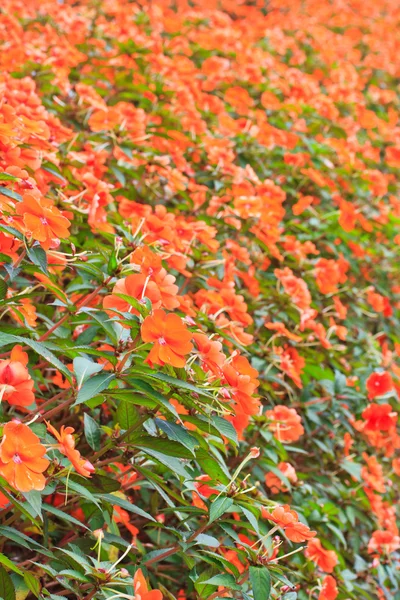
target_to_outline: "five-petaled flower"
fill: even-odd
[[[46,453],[46,448],[41,444],[37,435],[33,433],[27,425],[15,420],[5,424],[3,430],[3,437],[0,446],[0,474],[12,487],[21,492],[28,492],[34,490],[42,491],[47,483],[43,473],[48,467],[50,463],[44,456]]]
[[[176,367],[184,367],[186,363],[185,356],[190,353],[193,348],[191,341],[192,337],[191,333],[178,315],[170,313],[168,314],[161,309],[153,311],[153,314],[146,317],[141,326],[142,341],[154,344],[147,358],[148,363],[162,365],[168,364]]]

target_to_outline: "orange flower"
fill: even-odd
[[[390,531],[382,530],[378,530],[373,533],[371,538],[368,544],[368,552],[371,553],[377,552],[379,554],[389,554],[395,551],[400,548],[400,537]]]
[[[75,430],[71,427],[60,426],[62,427],[59,433],[51,424],[46,421],[46,425],[49,432],[58,440],[57,449],[68,458],[78,473],[85,477],[90,477],[95,470],[92,464],[87,460],[81,457],[79,451],[75,449],[75,441],[72,435]]]
[[[368,398],[372,399],[376,397],[381,396],[387,393],[393,389],[393,383],[391,375],[386,372],[381,373],[372,373],[368,378],[366,382],[366,386],[368,391]]]
[[[179,316],[171,313],[169,315],[162,310],[155,310],[152,315],[147,316],[141,326],[142,340],[154,344],[148,356],[147,361],[151,364],[157,364],[162,366],[168,364],[182,369],[186,363],[185,357],[193,348],[191,340],[193,336]]]
[[[44,249],[54,248],[58,247],[60,241],[69,237],[69,233],[70,221],[53,205],[51,201],[43,197],[38,199],[31,193],[28,192],[23,195],[23,201],[16,206],[16,210],[17,214],[22,216],[26,236],[30,235],[33,239],[39,241]]]
[[[276,494],[281,491],[287,493],[288,489],[284,483],[279,477],[279,476],[272,472],[268,472],[265,476],[265,481],[266,485],[270,488],[272,494]],[[292,483],[297,482],[297,477],[296,472],[294,468],[290,463],[285,462],[281,462],[278,464],[278,468],[287,479]]]
[[[135,594],[133,600],[162,600],[163,597],[161,592],[158,590],[153,590],[149,591],[148,588],[147,583],[140,568],[135,573],[133,581],[134,593]]]
[[[323,572],[331,573],[338,561],[338,559],[335,551],[331,550],[326,550],[322,545],[319,539],[316,538],[309,541],[305,553],[305,555],[317,565]]]
[[[0,361],[0,398],[6,400],[10,405],[23,406],[30,406],[35,400],[33,389],[34,384],[25,365],[28,361],[27,353],[21,351],[21,346],[15,346],[11,353],[10,359]]]
[[[3,437],[0,446],[0,474],[12,487],[21,492],[26,492],[34,490],[42,491],[47,483],[42,473],[47,469],[50,463],[47,459],[43,458],[46,452],[46,448],[41,444],[39,439],[27,426],[20,422],[15,420],[5,424],[3,431]]]
[[[316,534],[316,532],[310,530],[309,527],[298,521],[298,514],[294,511],[290,509],[289,505],[277,506],[271,513],[263,510],[262,516],[272,521],[285,531],[286,537],[290,540],[297,543],[312,539]]]
[[[291,442],[296,441],[304,434],[304,429],[301,423],[301,418],[293,408],[289,408],[283,405],[274,406],[274,409],[266,411],[266,415],[272,422],[269,426],[269,428],[277,439],[282,442]]]
[[[327,575],[323,580],[321,592],[317,600],[335,600],[339,592],[337,586],[335,578],[329,575]]]
[[[118,281],[114,287],[111,295],[106,296],[103,301],[103,306],[111,316],[117,314],[113,311],[125,312],[138,315],[138,311],[124,298],[119,297],[119,294],[131,297],[142,303],[145,296],[151,301],[153,309],[161,307],[161,294],[155,282],[149,281],[145,274],[134,274]]]

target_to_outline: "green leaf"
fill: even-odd
[[[156,390],[148,383],[142,380],[135,378],[129,378],[129,383],[134,386],[136,392],[138,390],[142,391],[151,398],[158,402],[178,419],[180,418],[175,408],[161,393]]]
[[[179,443],[174,441],[164,439],[150,436],[143,436],[135,440],[134,447],[145,449],[150,449],[168,456],[179,458],[189,459],[193,458],[192,452],[188,450]]]
[[[224,484],[228,484],[230,480],[229,474],[226,469],[226,466],[224,469],[213,454],[202,449],[198,449],[196,453],[196,460],[199,464],[202,470],[214,480],[218,481]]]
[[[233,499],[225,496],[220,496],[215,501],[211,501],[211,505],[209,511],[209,524],[216,520],[231,508],[233,504]]]
[[[346,459],[341,462],[341,467],[353,477],[358,481],[361,481],[361,472],[362,468],[359,464],[354,462],[347,459]]]
[[[40,592],[41,588],[40,583],[33,574],[33,573],[26,571],[24,574],[24,580],[27,586],[32,593],[37,597],[39,597]]]
[[[267,568],[262,566],[250,566],[249,571],[250,583],[252,588],[254,600],[266,600],[270,597],[271,585],[271,578],[269,572]]]
[[[23,574],[21,570],[6,556],[4,554],[0,553],[0,563],[11,570],[21,575]]]
[[[204,396],[209,398],[213,398],[213,396],[205,390],[194,385],[188,382],[175,378],[164,373],[147,373],[151,377],[163,381],[174,387],[185,390],[193,392],[201,396]]]
[[[234,577],[227,573],[222,574],[218,574],[203,582],[203,583],[218,586],[222,586],[231,589],[237,590],[241,590],[241,586],[237,584]]]
[[[43,272],[48,276],[48,267],[47,256],[45,251],[39,244],[30,248],[28,248],[27,252],[28,256],[35,265],[40,267]]]
[[[218,430],[222,436],[223,436],[234,442],[236,444],[238,443],[238,439],[236,430],[230,422],[223,418],[218,416],[212,416],[211,418],[212,422]]]
[[[143,517],[149,520],[156,522],[156,521],[150,514],[136,506],[127,501],[128,500],[123,499],[116,495],[108,494],[104,494],[99,497],[108,502],[112,505],[116,505],[132,513]]]
[[[22,201],[22,196],[19,194],[5,187],[1,186],[0,187],[0,194],[17,201],[19,202]]]
[[[135,406],[135,405],[122,399],[121,399],[118,406],[116,414],[116,421],[118,422],[122,429],[127,430],[133,427],[141,421],[141,417],[139,411]],[[128,436],[128,442],[130,437],[132,440],[132,436]]]
[[[4,172],[0,172],[0,181],[18,181],[18,178],[14,176]]]
[[[3,278],[0,278],[0,300],[2,300],[5,298],[6,298],[8,288],[8,284],[6,282]]]
[[[65,366],[48,348],[45,343],[32,340],[29,338],[25,338],[21,336],[14,335],[1,332],[0,335],[0,347],[6,346],[10,344],[20,344],[29,346],[31,348],[39,355],[61,372],[70,381],[72,380],[70,371]]]
[[[42,511],[42,497],[39,491],[33,490],[29,492],[26,492],[23,494],[26,499],[26,500],[33,510],[35,515],[37,515],[43,522]]]
[[[77,387],[78,391],[82,387],[83,383],[91,376],[103,370],[104,366],[84,357],[79,357],[73,358],[73,366],[75,377],[76,377]]]
[[[181,426],[171,422],[156,418],[154,421],[157,426],[167,435],[169,439],[173,440],[178,442],[184,446],[194,455],[194,451],[199,445],[196,439],[191,435],[188,432],[185,428]]]
[[[115,373],[99,373],[86,381],[82,386],[78,393],[74,406],[88,401],[96,396],[109,387],[109,385],[115,378]]]
[[[85,437],[89,445],[94,451],[98,451],[100,449],[101,431],[99,426],[97,422],[91,417],[86,413],[84,415],[84,429]]]
[[[83,527],[83,528],[88,530],[88,528],[85,524],[73,517],[67,513],[60,510],[56,508],[51,505],[45,504],[43,504],[43,510],[52,514],[63,520],[71,523],[77,526]]]
[[[4,568],[0,565],[0,598],[3,598],[3,600],[16,600],[16,595],[14,585],[11,578]]]
[[[40,523],[34,518],[38,513],[34,510],[32,511],[27,509],[25,503],[20,502],[13,496],[1,485],[1,491],[14,506],[17,509],[31,522],[40,528]]]
[[[107,267],[107,273],[111,275],[114,273],[118,265],[115,250],[113,250],[110,256]]]

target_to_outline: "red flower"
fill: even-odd
[[[381,396],[387,393],[393,389],[393,383],[391,375],[387,372],[379,373],[373,372],[368,378],[366,382],[366,386],[368,391],[368,398],[372,399],[376,397]]]
[[[365,421],[364,429],[370,431],[388,431],[394,426],[396,426],[397,417],[397,413],[393,411],[390,404],[380,404],[371,403],[362,413],[362,417]]]
[[[335,578],[329,575],[327,575],[324,579],[322,586],[321,592],[319,596],[318,600],[335,600],[339,592],[337,586]]]

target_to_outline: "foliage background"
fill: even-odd
[[[44,490],[37,481],[27,492],[9,473],[22,457],[20,447],[29,434],[2,437],[0,456],[2,481],[0,594],[5,598],[149,598],[194,598],[379,599],[399,598],[399,538],[397,520],[400,466],[397,412],[399,408],[399,244],[400,240],[399,7],[395,0],[157,1],[101,0],[3,0],[0,11],[0,202],[1,418],[3,426],[17,419],[37,435],[49,461]],[[275,508],[287,504],[305,527],[294,541],[287,522],[269,520]],[[55,439],[62,425],[74,428],[73,438]],[[138,586],[138,567],[147,580]]]

